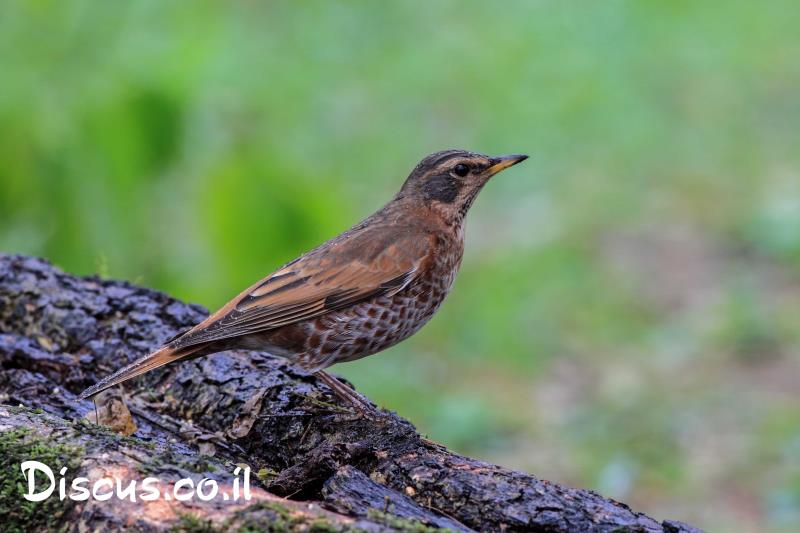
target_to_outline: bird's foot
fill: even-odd
[[[360,417],[375,417],[379,415],[379,411],[367,400],[363,396],[340,381],[335,377],[323,371],[319,371],[314,374],[329,387],[333,393],[353,408]]]

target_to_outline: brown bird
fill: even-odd
[[[378,211],[350,229],[289,263],[244,291],[219,310],[191,329],[165,343],[162,347],[119,370],[81,393],[78,399],[85,399],[113,386],[169,363],[231,349],[257,349],[285,358],[310,372],[315,372],[335,393],[361,408],[368,406],[356,393],[322,370],[336,363],[355,360],[381,351],[413,335],[432,317],[450,290],[460,265],[464,246],[464,219],[477,194],[493,175],[526,159],[525,155],[492,157],[460,150],[445,150],[425,157],[412,171],[395,197]]]

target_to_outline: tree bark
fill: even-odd
[[[396,531],[445,528],[460,531],[577,531],[692,532],[698,530],[681,522],[656,520],[589,490],[568,488],[526,474],[458,455],[419,435],[408,421],[392,413],[362,417],[341,405],[325,385],[282,360],[255,352],[231,351],[176,364],[145,375],[124,386],[124,403],[110,393],[99,407],[100,420],[133,431],[125,406],[131,410],[138,429],[129,438],[81,419],[95,413],[92,401],[75,402],[76,393],[207,316],[206,310],[126,282],[70,276],[38,258],[0,255],[0,478],[0,516],[8,516],[11,529],[54,528],[83,531],[131,526],[146,531],[235,529]],[[149,475],[169,483],[181,478],[212,479],[229,491],[237,464],[253,469],[251,501],[154,501],[60,501],[56,495],[37,504],[23,500],[18,493],[25,487],[18,462],[38,455],[67,468],[67,487],[75,476],[139,481]]]

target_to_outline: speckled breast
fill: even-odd
[[[339,362],[351,361],[376,353],[402,341],[417,332],[433,315],[447,296],[456,276],[462,258],[463,246],[461,239],[452,239],[457,242],[441,243],[438,249],[443,251],[435,256],[429,269],[406,288],[392,296],[384,296],[355,305],[347,309],[329,313],[306,323],[308,336],[305,345],[304,353],[298,354],[296,362],[306,368],[318,370]]]

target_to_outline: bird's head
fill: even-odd
[[[493,157],[456,149],[437,152],[425,157],[411,172],[400,191],[399,196],[423,203],[438,211],[448,220],[454,222],[462,220],[480,190],[492,176],[505,169],[527,159],[527,155],[513,155]]]

